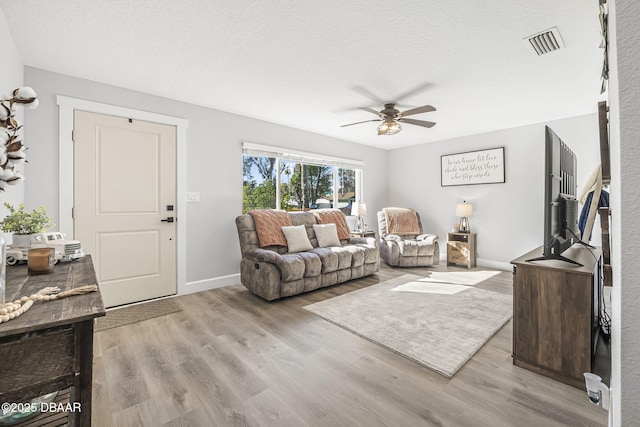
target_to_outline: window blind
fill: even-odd
[[[364,161],[322,155],[314,153],[310,153],[278,147],[263,145],[247,142],[242,142],[242,150],[244,155],[260,157],[272,157],[309,164],[331,166],[349,169],[363,169],[364,165]]]

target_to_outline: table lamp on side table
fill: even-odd
[[[360,232],[364,231],[364,215],[366,215],[366,204],[361,202],[353,202],[351,210],[351,215],[356,216],[356,231]]]
[[[470,233],[470,227],[468,217],[472,216],[473,210],[472,204],[464,202],[456,205],[456,216],[461,218],[460,219],[459,232],[464,233]]]

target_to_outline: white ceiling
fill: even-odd
[[[599,94],[602,56],[597,0],[458,0],[454,1],[430,0],[393,1],[379,0],[133,0],[0,0],[0,5],[25,65],[70,75],[218,109],[381,148],[389,149],[595,112]],[[401,110],[426,104],[435,106],[437,111],[411,117],[438,123],[430,129],[405,124],[401,133],[391,136],[376,136],[376,122],[341,128],[342,124],[377,118],[357,107],[383,108],[382,102],[397,101]],[[556,26],[567,47],[538,57],[523,38]]]

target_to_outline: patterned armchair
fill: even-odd
[[[424,233],[419,213],[412,209],[389,207],[377,213],[379,232],[379,245],[380,255],[384,262],[391,266],[398,267],[416,267],[438,265],[440,261],[438,235]]]

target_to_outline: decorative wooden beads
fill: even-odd
[[[60,288],[56,287],[47,287],[28,297],[24,296],[13,302],[9,302],[0,307],[0,323],[7,322],[18,317],[28,310],[33,305],[34,301],[47,301],[59,299],[75,295],[79,295],[91,292],[97,291],[97,285],[88,285],[62,292],[60,292]]]
[[[12,302],[14,303],[6,303],[3,308],[0,309],[0,323],[6,322],[13,319],[18,317],[28,310],[33,304],[33,300],[27,300],[23,304]]]

